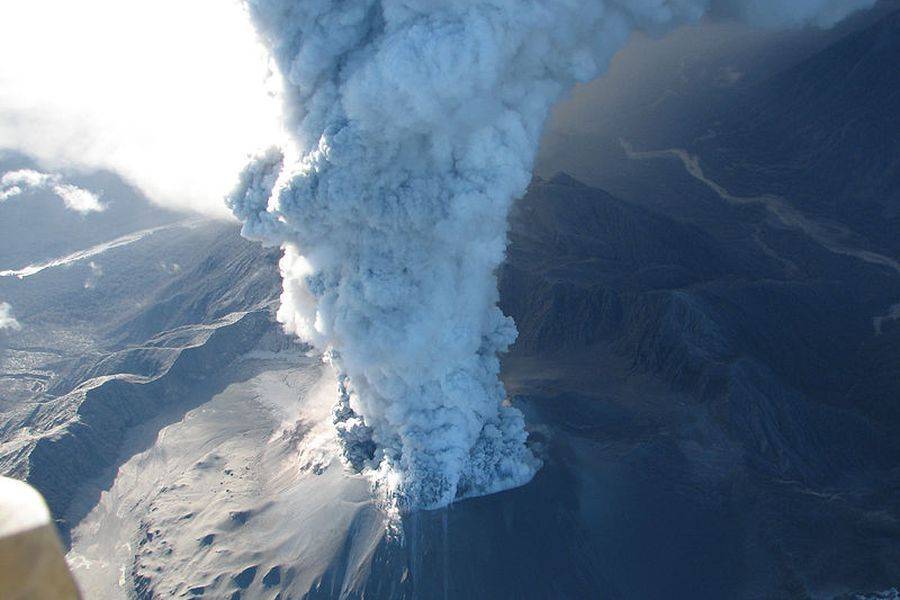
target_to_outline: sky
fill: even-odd
[[[267,55],[237,0],[157,0],[149,3],[132,0],[33,0],[0,3],[0,149],[20,151],[37,159],[44,171],[108,168],[126,177],[156,202],[174,208],[186,208],[224,218],[228,214],[222,201],[250,154],[280,141],[279,103],[273,96],[279,86],[269,67]]]
[[[159,0],[151,3],[134,0],[33,0],[0,3],[0,150],[20,151],[39,161],[41,170],[61,180],[60,171],[108,168],[128,179],[158,204],[224,218],[231,216],[222,202],[248,157],[270,146],[285,144],[277,95],[282,85],[239,0]],[[814,4],[816,0],[797,2],[796,6]],[[843,0],[829,0],[840,6]]]

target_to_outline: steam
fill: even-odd
[[[0,179],[0,202],[10,199],[30,190],[50,190],[62,200],[68,209],[84,214],[103,211],[106,207],[102,204],[98,195],[90,191],[62,181],[62,176],[55,174],[50,174],[27,169],[5,172]]]
[[[874,0],[743,1],[663,0],[392,0],[340,1],[249,0],[250,14],[284,78],[285,118],[294,147],[266,152],[247,167],[228,202],[248,237],[282,247],[283,295],[278,317],[288,330],[328,352],[340,375],[340,400],[333,413],[348,465],[369,472],[382,492],[402,508],[442,507],[457,498],[494,492],[526,483],[540,466],[527,447],[522,413],[506,403],[497,358],[516,338],[515,324],[499,310],[495,272],[504,257],[510,203],[525,192],[545,117],[553,103],[573,85],[598,76],[634,30],[660,33],[711,12],[767,25],[830,24],[855,9],[871,5]]]
[[[10,304],[6,302],[0,302],[0,330],[8,329],[17,331],[21,329],[21,324],[12,316],[12,308]]]

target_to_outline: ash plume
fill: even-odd
[[[295,147],[270,151],[249,164],[228,201],[247,237],[282,247],[283,292],[278,317],[285,327],[329,354],[340,375],[340,402],[333,412],[348,463],[373,474],[377,486],[401,508],[435,508],[462,497],[492,493],[528,482],[540,464],[527,448],[523,414],[506,402],[497,359],[516,339],[515,324],[499,310],[495,271],[504,258],[509,206],[525,191],[545,119],[551,106],[574,84],[597,78],[634,30],[658,34],[710,14],[744,19],[766,26],[828,25],[874,0],[745,1],[659,0],[248,0],[249,14],[284,77],[285,123]]]

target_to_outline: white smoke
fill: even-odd
[[[522,413],[506,404],[497,358],[516,338],[514,323],[499,310],[495,272],[505,255],[508,212],[513,199],[525,193],[544,121],[552,104],[570,87],[598,76],[635,29],[658,34],[711,12],[769,25],[827,24],[875,0],[785,2],[777,0],[707,2],[702,0],[308,0],[249,0],[251,15],[285,79],[286,121],[296,149],[272,150],[249,165],[228,201],[248,237],[284,247],[281,321],[291,331],[329,353],[341,376],[341,401],[333,411],[348,463],[374,472],[379,486],[402,507],[440,507],[459,497],[490,493],[528,482],[539,464],[527,448]]]
[[[0,330],[8,329],[13,330],[21,330],[21,324],[12,316],[12,308],[10,304],[6,302],[0,302]]]
[[[62,199],[68,209],[84,214],[91,212],[99,212],[105,210],[105,206],[100,200],[99,196],[93,192],[65,182],[60,175],[40,172],[28,169],[5,172],[0,179],[0,202],[13,198],[29,190],[49,190]]]
[[[90,261],[88,265],[90,272],[88,276],[85,280],[83,286],[86,289],[91,289],[95,288],[100,278],[102,278],[104,274],[102,266],[94,261]]]

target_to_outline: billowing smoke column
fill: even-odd
[[[286,124],[297,149],[293,158],[275,149],[249,164],[228,201],[248,237],[282,247],[283,298],[278,317],[290,331],[328,352],[340,375],[341,399],[333,414],[348,464],[371,471],[383,492],[402,508],[431,508],[446,505],[456,498],[490,493],[528,482],[539,465],[527,447],[522,413],[504,403],[498,356],[516,339],[515,325],[499,309],[495,271],[505,256],[508,211],[513,200],[525,192],[542,127],[551,105],[573,84],[597,77],[634,29],[657,33],[710,13],[747,18],[768,25],[829,24],[874,0],[738,1],[666,0],[248,0],[251,16],[285,79]]]

